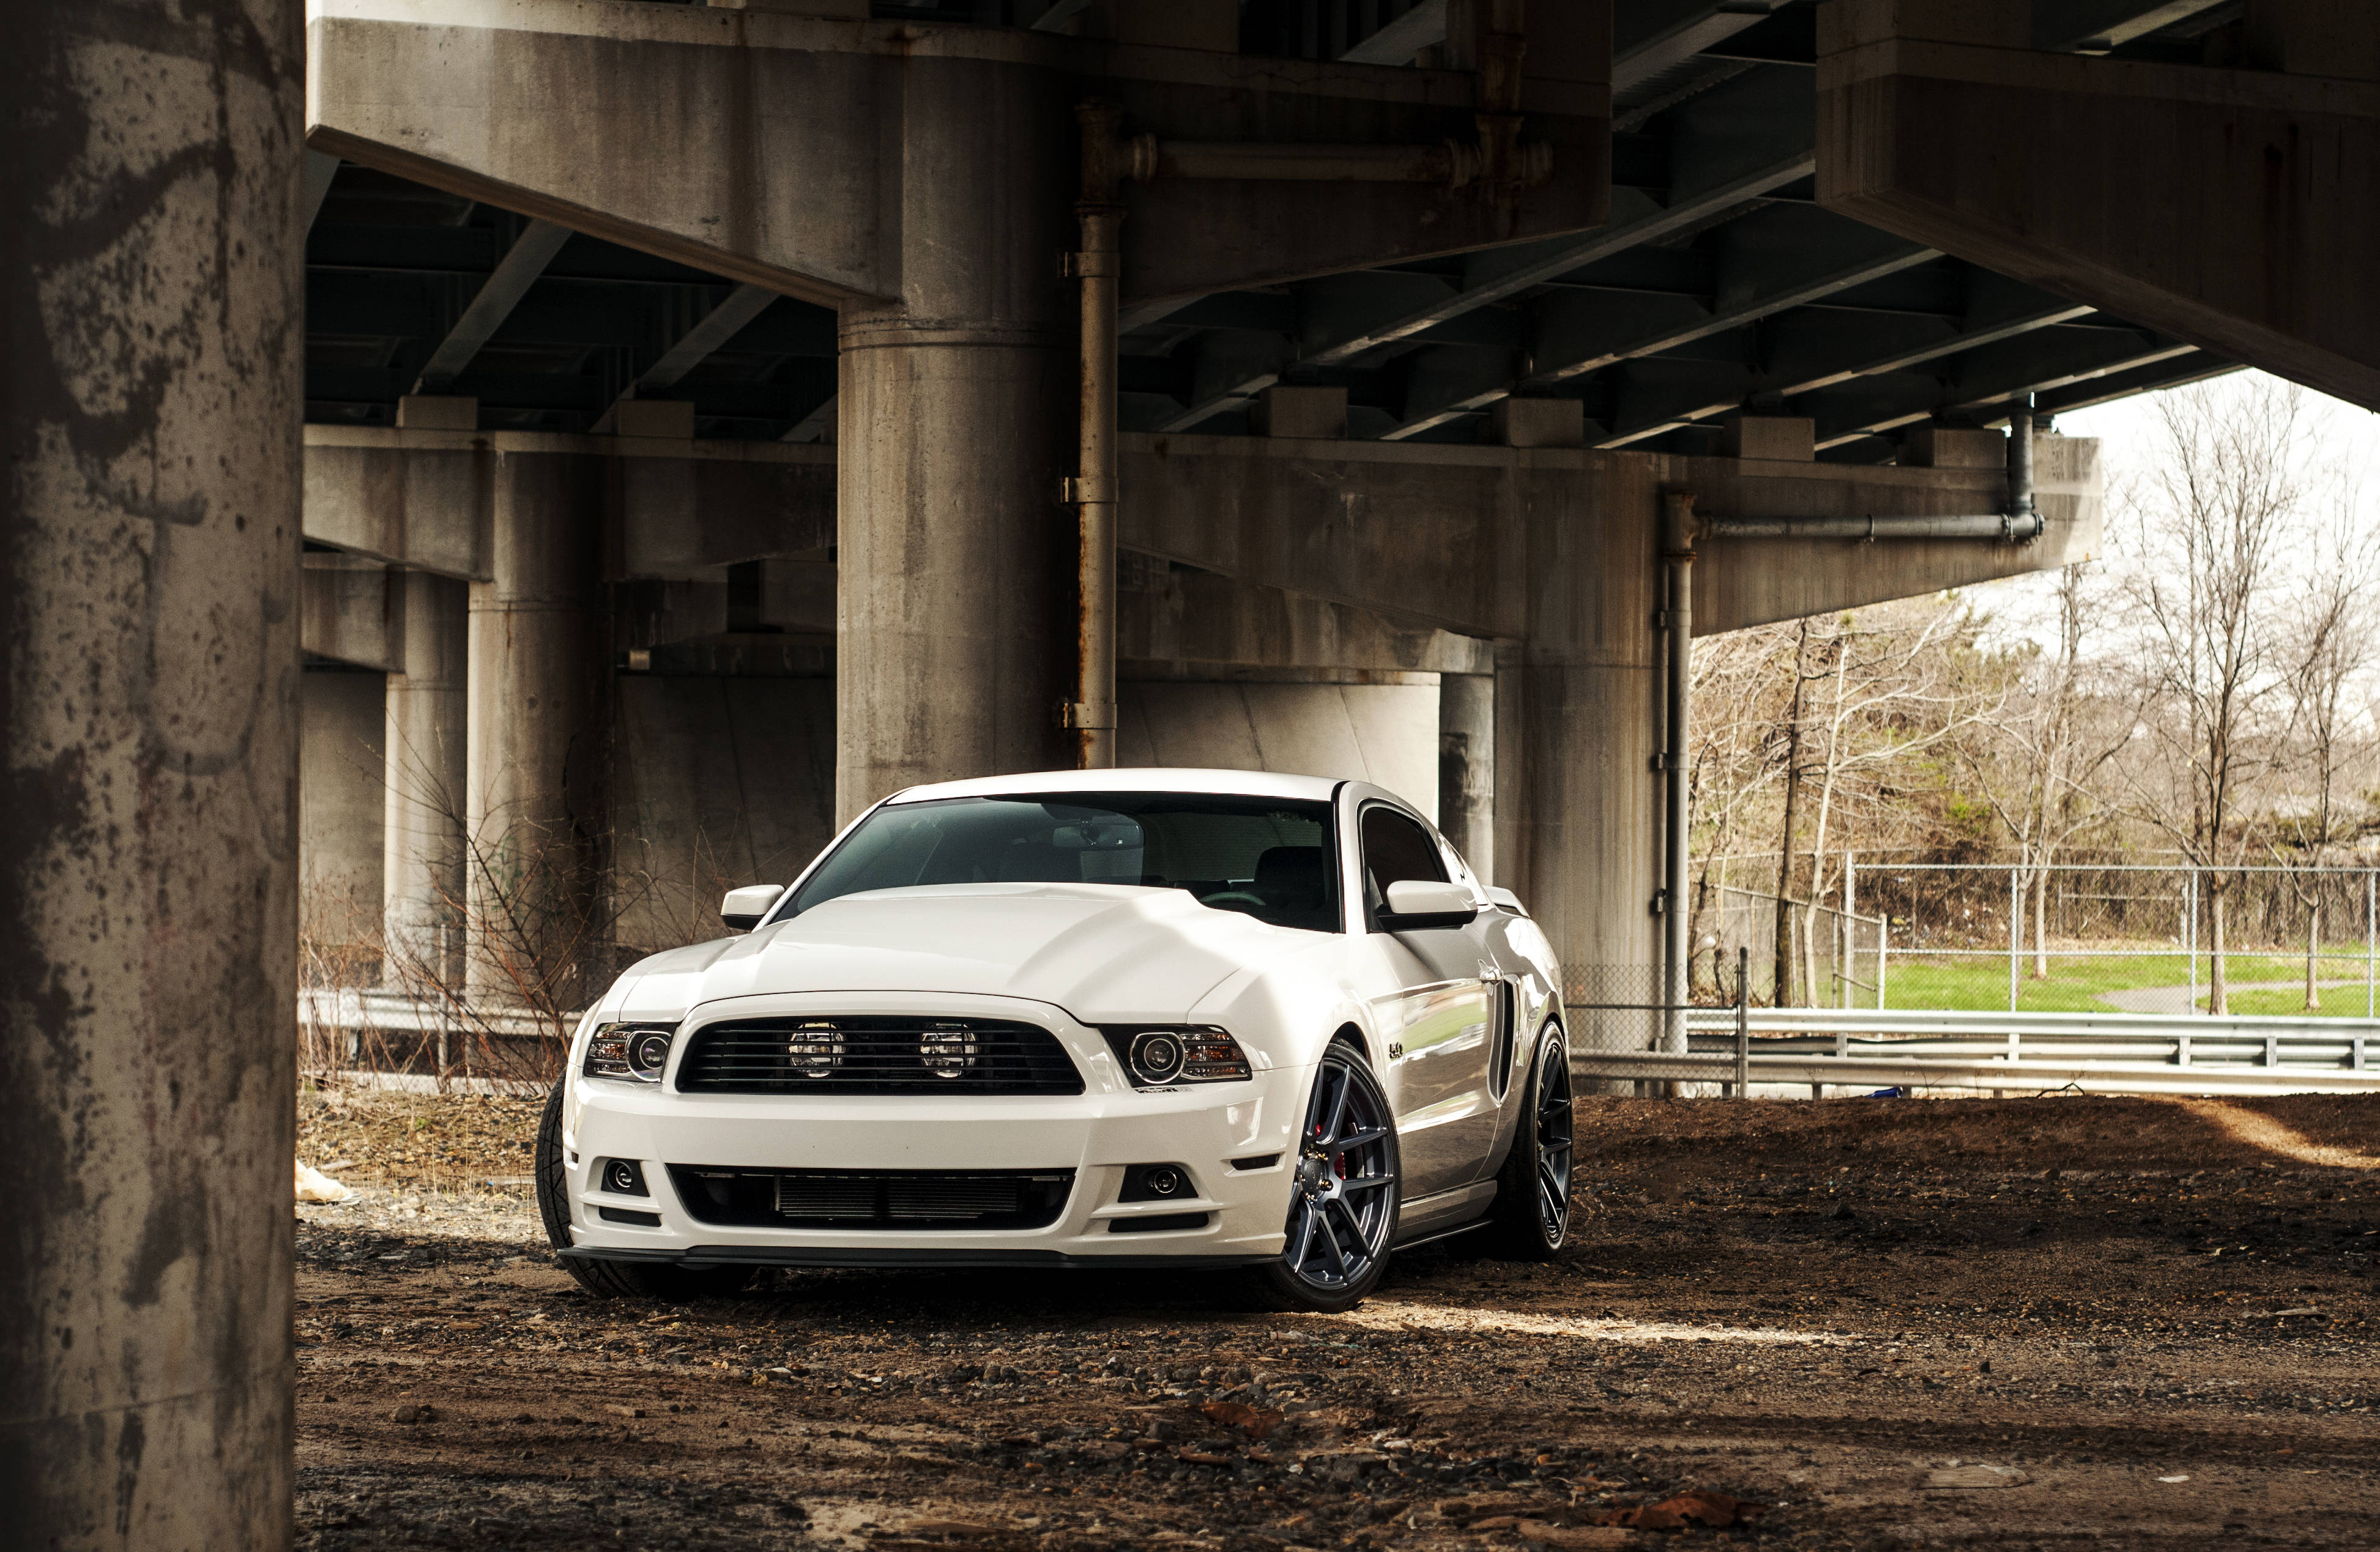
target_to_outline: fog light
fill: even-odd
[[[948,1024],[933,1025],[921,1033],[919,1044],[920,1058],[924,1065],[937,1076],[947,1079],[959,1077],[974,1066],[979,1052],[979,1044],[964,1025]]]
[[[1184,1183],[1180,1171],[1170,1166],[1161,1166],[1148,1170],[1144,1176],[1144,1182],[1152,1196],[1160,1198],[1171,1197],[1179,1194]]]
[[[804,1024],[792,1032],[786,1047],[786,1056],[795,1076],[811,1079],[826,1079],[843,1063],[846,1043],[832,1023],[817,1021]]]
[[[601,1189],[616,1194],[642,1196],[649,1194],[638,1163],[630,1159],[610,1158],[602,1161],[599,1173]]]

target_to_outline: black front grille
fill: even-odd
[[[849,1229],[1038,1229],[1053,1224],[1063,1210],[1075,1177],[1072,1170],[984,1171],[771,1170],[672,1164],[667,1167],[679,1199],[691,1218],[712,1225]]]
[[[1046,1030],[1029,1023],[967,1018],[927,1019],[906,1016],[759,1017],[710,1025],[694,1033],[678,1070],[677,1087],[682,1092],[762,1094],[905,1095],[1077,1095],[1085,1092],[1083,1078],[1059,1041]]]

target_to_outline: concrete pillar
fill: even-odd
[[[1073,512],[1058,504],[1060,477],[1072,468],[1075,369],[1070,293],[1053,257],[1072,246],[1073,105],[1059,81],[969,60],[919,56],[905,62],[901,202],[902,305],[845,307],[841,319],[838,519],[840,586],[835,806],[839,823],[890,792],[923,782],[1060,766],[1069,760],[1058,709],[1070,697],[1075,635]]]
[[[1566,1002],[1646,1006],[1659,999],[1659,940],[1650,903],[1660,882],[1662,807],[1658,779],[1649,763],[1658,750],[1663,687],[1652,623],[1658,560],[1654,460],[1621,457],[1589,467],[1573,486],[1532,510],[1529,519],[1529,635],[1524,649],[1525,811],[1515,832],[1526,855],[1526,903],[1548,933],[1564,966]],[[1655,1014],[1630,1009],[1575,1010],[1570,1027],[1578,1049],[1648,1049],[1658,1026]]]
[[[604,972],[597,900],[609,840],[607,688],[610,681],[600,566],[605,478],[601,461],[587,455],[509,454],[500,457],[496,474],[492,582],[471,585],[468,609],[467,927],[466,986],[474,996],[566,1010],[601,989],[585,983]]]
[[[0,642],[5,819],[0,819],[0,1161],[10,1187],[0,1261],[0,1507],[8,1546],[285,1548],[291,1539],[291,1208],[295,1066],[297,576],[301,384],[299,8],[290,0],[254,0],[240,8],[128,0],[123,5],[38,6],[17,17],[0,75],[14,135],[0,179],[6,351],[0,369]]]
[[[384,673],[356,670],[315,669],[301,675],[299,789],[299,852],[300,925],[309,976],[341,985],[369,985],[378,975],[382,881]]]
[[[1438,820],[1439,829],[1483,881],[1495,882],[1496,683],[1494,675],[1445,673],[1439,675],[1439,764]]]
[[[407,625],[402,672],[387,676],[382,794],[382,879],[388,984],[419,990],[423,979],[459,986],[464,968],[462,920],[467,875],[463,840],[468,804],[467,734],[469,584],[426,573],[402,575]]]

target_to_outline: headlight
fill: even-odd
[[[589,1042],[581,1071],[587,1076],[650,1084],[659,1083],[667,1063],[674,1031],[671,1027],[619,1024],[599,1025]]]
[[[1171,1027],[1109,1029],[1103,1031],[1137,1087],[1160,1087],[1182,1084],[1245,1080],[1252,1074],[1249,1061],[1232,1036],[1216,1027]]]

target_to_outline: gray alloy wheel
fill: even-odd
[[[1283,1253],[1280,1259],[1255,1270],[1258,1300],[1276,1309],[1333,1314],[1352,1307],[1370,1292],[1383,1274],[1400,1208],[1399,1156],[1394,1124],[1385,1095],[1362,1055],[1346,1043],[1333,1043],[1318,1066],[1295,1161]]]
[[[693,1269],[674,1265],[601,1261],[562,1256],[559,1263],[583,1288],[601,1298],[638,1297],[674,1301],[736,1293],[750,1283],[752,1272],[748,1267],[726,1266]],[[551,1244],[559,1251],[574,1244],[566,1192],[566,1170],[561,1138],[561,1119],[565,1082],[557,1082],[550,1092],[537,1132],[533,1171],[540,1217]]]
[[[1567,1243],[1570,1219],[1574,1122],[1566,1047],[1560,1027],[1548,1026],[1539,1040],[1529,1075],[1524,1105],[1510,1154],[1499,1176],[1499,1189],[1492,1211],[1500,1253],[1519,1259],[1551,1260]]]

